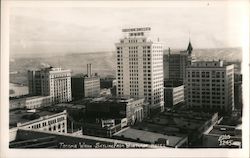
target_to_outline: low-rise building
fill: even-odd
[[[9,104],[9,109],[11,110],[19,108],[35,109],[38,108],[52,105],[53,101],[52,96],[30,96],[32,97],[28,96],[30,97],[24,97],[12,99],[10,99]]]
[[[132,98],[105,98],[101,99],[97,99],[87,104],[86,110],[89,117],[96,118],[112,118],[116,119],[127,118],[128,122],[128,124],[133,124],[137,121],[142,121],[147,114],[147,104],[144,100],[143,98],[138,99]]]
[[[204,131],[203,138],[203,147],[212,148],[241,148],[242,146],[242,130],[240,127],[223,125],[216,125],[211,128],[205,132]]]
[[[178,136],[166,135],[159,133],[145,130],[141,130],[133,128],[128,128],[126,129],[121,131],[114,134],[114,138],[119,138],[125,140],[134,141],[142,143],[158,145],[160,147],[173,147],[171,148],[186,147],[188,144],[188,137],[186,136]]]
[[[124,118],[120,119],[89,119],[84,122],[83,125],[82,130],[83,128],[83,135],[89,135],[105,137],[111,137],[117,132],[127,127],[128,125],[127,118]]]
[[[14,136],[10,140],[9,147],[13,149],[17,148],[25,149],[30,148],[34,149],[35,148],[61,149],[110,149],[119,148],[117,149],[128,148],[132,149],[139,148],[159,148],[159,146],[142,143],[140,143],[129,141],[120,140],[108,138],[103,138],[94,136],[82,135],[78,135],[66,133],[57,133],[48,131],[36,130],[24,128],[17,128],[10,131],[10,135]]]
[[[218,121],[218,114],[200,113],[189,111],[177,111],[166,111],[150,118],[146,119],[140,123],[130,127],[129,129],[125,129],[113,135],[117,139],[126,140],[140,142],[152,144],[159,144],[164,146],[177,148],[186,147],[196,147],[201,145],[202,137],[204,132],[212,126]]]
[[[29,110],[31,111],[24,110],[20,110],[10,111],[10,128],[17,128],[21,127],[22,128],[35,129],[49,131],[64,133],[67,133],[67,111],[65,110],[61,112],[55,113],[56,112],[47,111],[43,109],[44,110]]]

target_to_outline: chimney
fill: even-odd
[[[92,72],[91,71],[91,64],[87,64],[87,76],[90,77],[91,77]]]
[[[91,69],[91,64],[89,64],[89,76],[90,78],[92,74]]]
[[[87,65],[87,75],[89,78],[88,74],[89,76],[88,64]]]

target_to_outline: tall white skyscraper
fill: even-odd
[[[137,28],[123,29],[124,37],[116,44],[117,62],[117,96],[128,96],[136,98],[144,97],[149,103],[149,107],[150,111],[164,110],[164,106],[163,73],[163,45],[159,42],[154,42],[149,39],[149,35],[151,28],[147,27],[143,28]]]
[[[64,70],[60,68],[47,67],[49,68],[45,68],[38,70],[33,71],[31,70],[28,71],[29,93],[33,95],[52,96],[53,103],[57,103],[68,102],[72,100],[71,87],[71,71],[69,70]]]

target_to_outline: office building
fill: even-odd
[[[92,64],[87,64],[87,74],[85,75],[79,75],[72,77],[72,96],[74,100],[80,99],[86,97],[96,97],[100,95],[100,77],[96,74],[98,73],[92,74],[91,65]]]
[[[151,111],[164,111],[163,80],[163,45],[159,42],[154,42],[150,40],[149,36],[151,28],[145,27],[147,28],[139,28],[123,29],[124,37],[116,44],[117,62],[117,96],[128,96],[133,98],[137,98],[144,97],[149,103],[149,107]]]
[[[51,96],[54,104],[55,103],[68,102],[72,100],[71,91],[71,71],[69,70],[64,70],[60,68],[57,68],[50,67],[46,68],[43,68],[39,70],[29,70],[28,72],[28,76],[29,94],[34,95]]]
[[[190,41],[188,47],[186,51],[181,51],[177,53],[176,52],[172,53],[170,49],[170,47],[167,54],[164,54],[164,80],[167,81],[175,83],[179,83],[183,84],[183,83],[185,76],[186,71],[186,67],[191,64],[192,60],[192,51],[193,49],[191,43]]]
[[[231,112],[234,108],[234,65],[229,65],[227,66],[223,64],[223,61],[197,61],[192,63],[192,65],[187,68],[186,83],[186,92],[187,96],[186,100],[188,107],[196,109],[205,110],[209,110],[225,112]]]
[[[164,87],[164,100],[165,106],[170,107],[171,107],[180,103],[183,103],[184,101],[184,85],[180,85],[182,86],[172,87],[174,86],[168,87]]]

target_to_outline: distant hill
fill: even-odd
[[[193,55],[197,58],[195,59],[202,60],[220,60],[218,59],[229,61],[242,61],[242,49],[240,48],[214,48],[212,49],[194,49],[193,51]],[[179,49],[171,49],[171,51],[170,52],[174,54],[178,53],[183,50]],[[164,50],[164,54],[167,54],[168,52],[168,50]]]
[[[81,73],[86,73],[86,67],[87,63],[92,63],[92,72],[97,73],[102,76],[111,75],[115,75],[115,67],[116,63],[115,59],[116,55],[115,52],[96,52],[94,53],[75,53],[55,55],[56,54],[49,55],[44,54],[40,55],[33,56],[35,55],[11,56],[10,59],[10,72],[19,72],[10,75],[10,82],[14,83],[18,83],[27,84],[27,70],[31,69],[44,67],[50,65],[55,67],[60,66],[66,69],[71,69],[73,75]],[[242,55],[240,48],[226,48],[224,49],[194,49],[193,52],[195,56],[198,60],[213,60],[219,59],[231,61],[241,61]],[[180,50],[172,50],[176,52]]]
[[[195,56],[198,60],[220,60],[218,59],[229,61],[242,61],[242,49],[240,48],[218,48],[216,49],[194,49],[193,52]]]
[[[73,75],[81,73],[86,73],[87,66],[88,62],[92,64],[92,71],[93,73],[97,73],[102,76],[111,75],[115,75],[115,56],[114,52],[100,52],[96,53],[80,53],[82,54],[76,53],[68,54],[56,56],[42,57],[36,57],[32,56],[26,57],[20,57],[14,58],[10,60],[10,72],[18,71],[18,74],[14,74],[10,75],[10,82],[27,84],[27,71],[30,69],[34,69],[43,67],[51,65],[52,66],[56,67],[60,66],[63,68],[67,69],[71,69]]]

